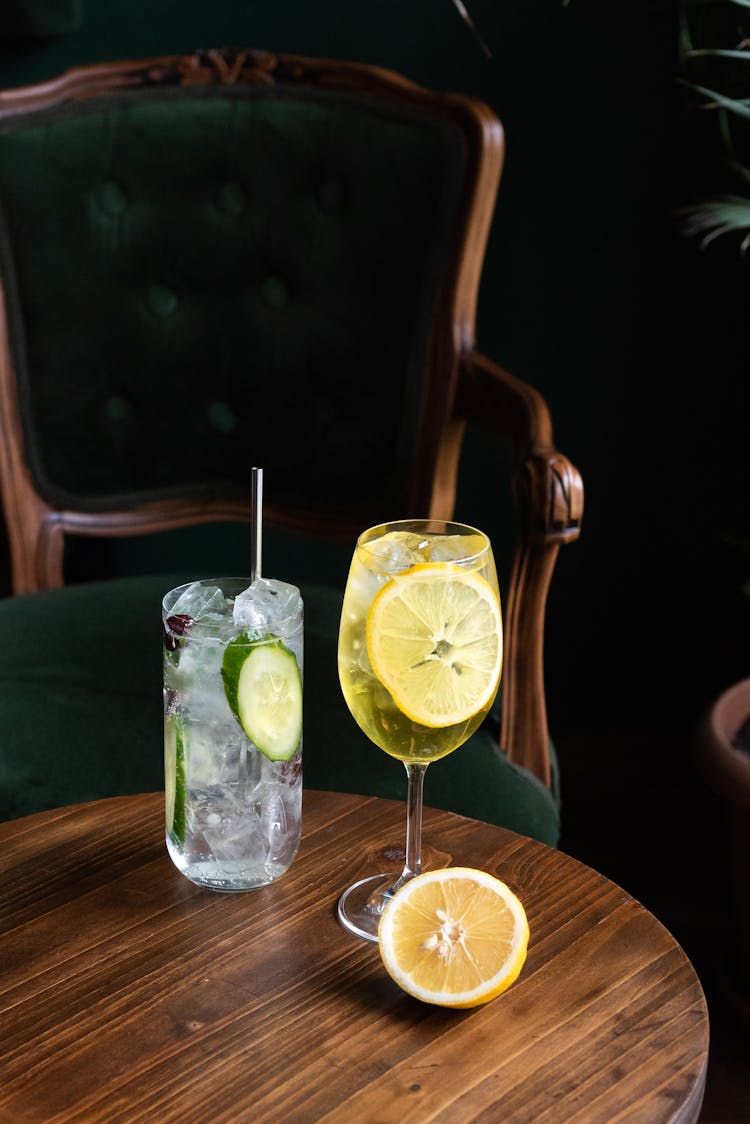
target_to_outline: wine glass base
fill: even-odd
[[[338,916],[341,923],[348,931],[359,937],[377,943],[380,917],[385,906],[392,896],[392,888],[398,876],[394,873],[386,874],[381,873],[364,878],[350,886],[341,896],[338,903]]]

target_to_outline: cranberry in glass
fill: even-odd
[[[168,651],[174,651],[178,648],[181,638],[185,637],[188,629],[193,623],[194,619],[189,614],[176,614],[167,618],[164,628],[164,645]]]

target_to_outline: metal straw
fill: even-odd
[[[253,467],[251,471],[251,557],[250,572],[251,586],[261,577],[263,487],[263,468]],[[240,747],[238,778],[238,798],[242,801],[247,801],[248,797],[251,769],[259,770],[259,762],[257,752],[248,761],[248,747],[244,738]],[[260,779],[259,774],[251,779],[255,782]]]
[[[263,468],[253,467],[251,471],[251,489],[252,511],[251,540],[251,561],[250,576],[252,584],[261,577],[262,539],[263,478]]]

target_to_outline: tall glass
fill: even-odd
[[[502,624],[496,568],[489,539],[483,532],[461,524],[436,520],[414,520],[389,523],[368,529],[357,539],[342,607],[338,655],[339,676],[345,700],[358,725],[379,748],[405,764],[407,776],[406,862],[400,877],[381,873],[361,880],[346,890],[338,903],[339,918],[346,928],[360,937],[376,941],[380,915],[388,900],[403,883],[421,872],[422,793],[426,766],[460,747],[480,725],[496,696],[502,668]]]
[[[163,598],[166,845],[173,862],[186,877],[198,885],[221,891],[245,891],[271,883],[288,869],[298,849],[301,829],[303,610],[298,588],[275,580],[224,578],[198,581],[173,589]]]

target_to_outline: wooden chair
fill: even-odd
[[[249,520],[249,467],[262,463],[266,477],[265,525],[294,533],[349,541],[374,522],[411,516],[453,517],[460,448],[467,422],[490,430],[511,456],[518,515],[515,559],[505,600],[506,653],[497,757],[549,792],[553,781],[544,691],[543,634],[546,598],[559,547],[579,536],[583,486],[574,465],[555,449],[548,410],[538,392],[475,350],[475,307],[503,157],[503,128],[489,107],[468,97],[428,91],[393,73],[367,65],[235,49],[81,67],[40,85],[0,92],[0,476],[15,595],[0,604],[0,623],[23,633],[31,607],[48,622],[61,613],[69,636],[87,595],[102,605],[103,585],[64,588],[64,545],[69,536],[132,536],[218,520]],[[45,626],[37,618],[27,656],[32,665]],[[17,671],[11,659],[0,672],[10,700]],[[501,486],[488,481],[488,505]]]

